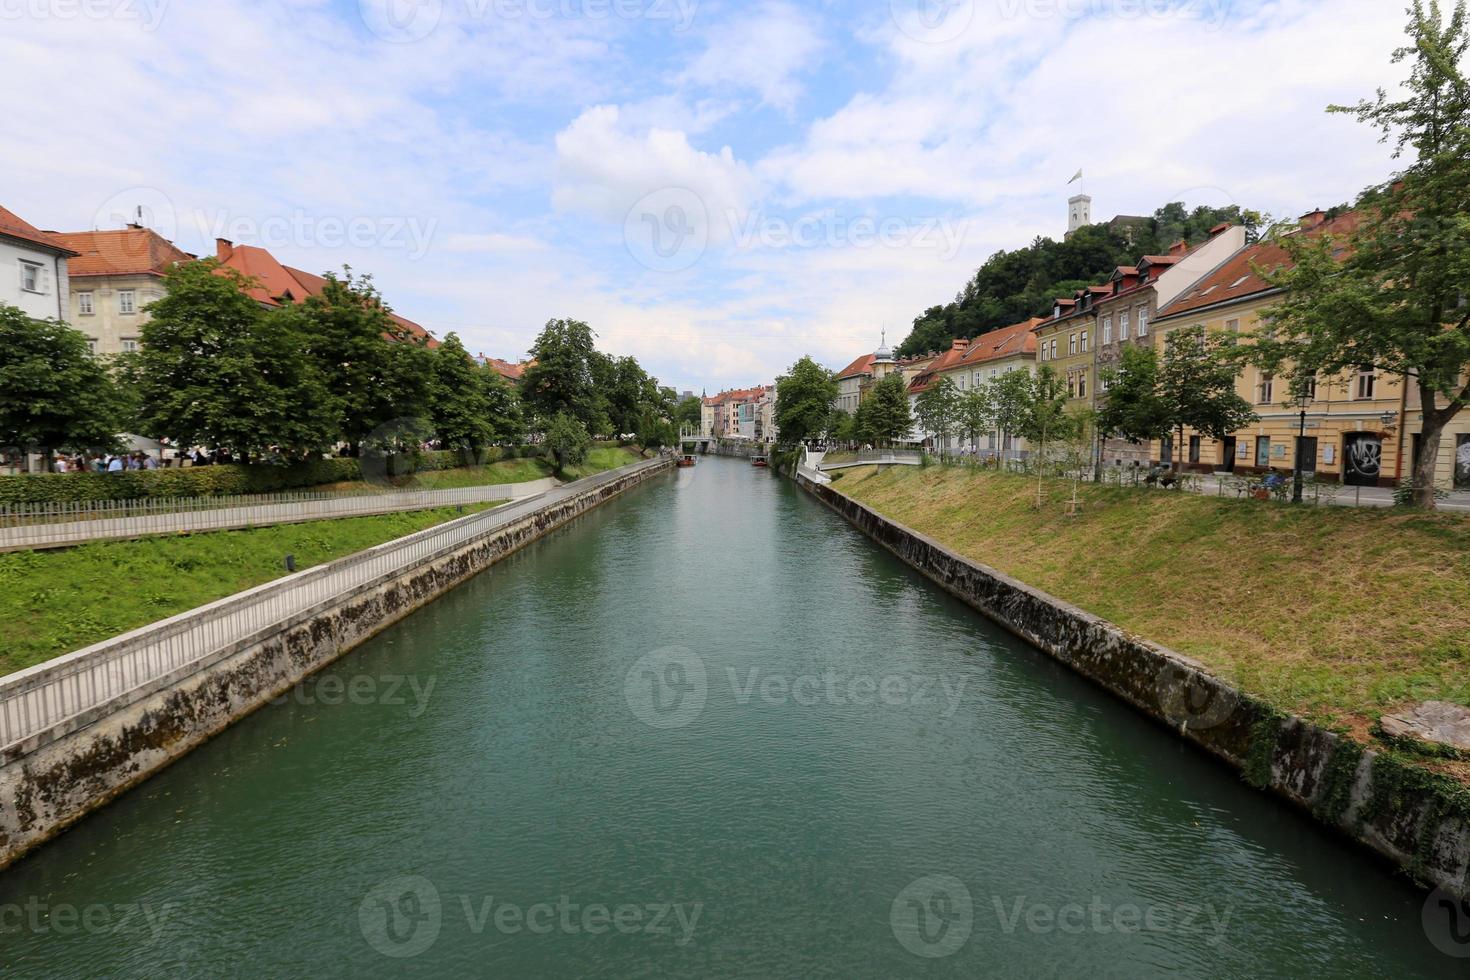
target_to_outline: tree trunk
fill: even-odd
[[[1442,410],[1437,407],[1436,391],[1420,382],[1421,401],[1424,406],[1419,455],[1412,468],[1413,506],[1432,510],[1437,508],[1434,482],[1443,430],[1459,411],[1454,405]],[[1407,418],[1400,418],[1400,425],[1407,425]]]

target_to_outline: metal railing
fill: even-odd
[[[192,674],[214,657],[246,641],[252,641],[322,604],[451,553],[497,529],[523,519],[548,504],[557,503],[645,469],[669,463],[659,458],[594,476],[495,510],[462,518],[275,581],[4,677],[0,679],[0,747],[6,750],[69,719],[104,706],[129,704],[153,685]]]
[[[76,501],[0,506],[0,551],[64,546],[88,541],[204,531],[386,513],[518,499],[543,492],[555,484],[550,479],[519,483],[435,490],[331,493],[288,493],[222,497],[150,498],[122,501]]]

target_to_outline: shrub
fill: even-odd
[[[269,493],[361,479],[362,472],[358,460],[333,458],[287,465],[228,465],[97,474],[43,474],[0,477],[0,504],[12,504],[230,495]]]

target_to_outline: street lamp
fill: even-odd
[[[1299,409],[1299,434],[1294,453],[1293,503],[1301,504],[1303,500],[1304,480],[1303,449],[1305,441],[1307,410],[1314,399],[1314,394],[1305,382],[1299,382],[1296,393],[1295,402]]]

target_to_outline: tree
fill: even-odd
[[[1129,344],[1123,347],[1119,367],[1104,374],[1107,385],[1103,406],[1098,414],[1097,428],[1106,437],[1115,436],[1136,444],[1166,438],[1173,426],[1168,407],[1160,393],[1160,367],[1157,353],[1153,348]]]
[[[947,452],[950,435],[959,424],[961,401],[960,392],[951,379],[946,376],[941,376],[916,397],[915,408],[921,428],[935,436],[938,450],[941,456]]]
[[[913,427],[913,423],[907,391],[907,382],[902,373],[895,371],[874,385],[870,395],[860,404],[861,435],[876,445],[890,445],[908,438]]]
[[[41,450],[49,471],[56,450],[112,450],[118,446],[118,434],[123,430],[124,398],[107,367],[90,354],[86,336],[58,320],[33,320],[17,308],[0,303],[0,444],[27,451],[33,447]]]
[[[245,460],[273,451],[287,457],[298,457],[327,448],[338,438],[342,399],[330,389],[317,361],[305,353],[309,343],[293,310],[265,310],[244,292],[252,282],[212,260],[175,265],[166,275],[167,296],[150,306],[151,319],[142,327],[140,351],[125,358],[122,368],[138,402],[138,426],[145,435],[169,439],[181,447],[200,445],[224,449]]]
[[[547,445],[554,455],[557,471],[562,472],[569,466],[577,465],[585,460],[591,446],[591,437],[583,423],[568,413],[562,412],[554,416],[546,426],[545,435]]]
[[[688,426],[697,430],[702,425],[702,414],[703,408],[701,399],[694,397],[689,397],[678,402],[674,414],[674,421],[677,427],[682,428]]]
[[[832,405],[838,395],[839,388],[832,372],[819,365],[809,356],[804,356],[792,365],[786,374],[777,379],[776,389],[775,422],[782,441],[787,444],[797,444],[822,436],[828,427]]]
[[[322,292],[279,311],[303,345],[295,356],[298,360],[303,352],[316,366],[336,406],[334,425],[337,438],[348,443],[352,453],[357,453],[365,441],[372,441],[377,448],[401,448],[396,444],[426,436],[431,412],[425,380],[433,373],[432,354],[425,341],[394,320],[369,276],[356,276],[346,267],[342,278],[327,272]]]
[[[1350,114],[1382,131],[1384,142],[1393,142],[1395,159],[1413,154],[1403,173],[1361,210],[1357,229],[1342,235],[1288,235],[1280,241],[1293,260],[1292,268],[1266,273],[1269,282],[1288,291],[1284,300],[1268,316],[1276,336],[1257,345],[1257,362],[1270,371],[1290,361],[1297,376],[1322,371],[1332,374],[1370,364],[1418,388],[1423,416],[1418,459],[1413,471],[1414,505],[1433,509],[1435,469],[1445,428],[1470,402],[1470,306],[1465,300],[1470,274],[1470,85],[1461,66],[1469,43],[1465,2],[1459,0],[1447,19],[1437,1],[1414,0],[1407,31],[1412,43],[1393,52],[1392,63],[1413,63],[1404,98],[1391,100],[1384,91],[1354,107],[1330,106],[1329,112]]]
[[[844,444],[853,442],[858,439],[854,417],[846,411],[839,408],[833,408],[826,424],[826,434],[828,439],[835,443]]]
[[[1184,429],[1189,428],[1218,440],[1257,421],[1257,417],[1250,404],[1236,392],[1237,364],[1237,339],[1234,333],[1207,333],[1202,326],[1171,331],[1167,337],[1164,356],[1158,375],[1158,395],[1170,425],[1179,435],[1176,443],[1181,470],[1184,462]]]
[[[609,424],[603,402],[594,385],[594,366],[599,373],[607,374],[608,366],[596,349],[593,331],[586,323],[577,320],[561,319],[548,322],[534,343],[531,352],[534,362],[524,373],[521,384],[522,402],[544,424],[562,414],[576,420],[588,431],[598,430]]]
[[[446,448],[459,451],[470,460],[481,460],[486,447],[500,440],[506,431],[508,420],[500,416],[510,408],[504,395],[510,390],[495,371],[472,360],[455,333],[450,333],[431,354],[432,370],[427,380],[430,411],[436,436]]]
[[[994,423],[995,411],[992,382],[972,389],[962,394],[959,401],[957,423],[961,431],[968,435],[971,448],[978,448],[979,434],[991,430]]]
[[[1001,447],[1005,446],[1007,437],[1020,435],[1028,417],[1030,404],[1033,397],[1033,377],[1029,371],[1014,369],[987,383],[986,389],[991,405],[991,418]]]

